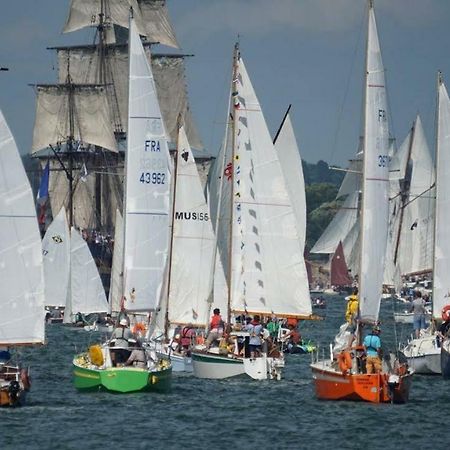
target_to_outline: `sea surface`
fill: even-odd
[[[20,359],[31,367],[32,389],[23,408],[0,408],[0,449],[209,449],[393,449],[448,449],[447,431],[450,409],[450,383],[439,376],[414,376],[409,403],[404,405],[374,404],[354,402],[319,401],[315,398],[309,366],[311,355],[288,355],[282,381],[254,381],[244,377],[219,381],[197,379],[190,375],[174,374],[172,392],[168,394],[142,393],[131,394],[79,393],[73,388],[71,363],[73,354],[102,339],[100,334],[74,330],[61,325],[48,325],[46,346],[21,350]],[[324,321],[301,323],[302,336],[313,340],[328,354],[328,347],[344,318],[345,298],[327,296],[327,309],[315,311],[326,316]],[[412,331],[412,325],[394,325],[393,310],[402,310],[402,305],[392,300],[383,300],[381,311],[383,345],[395,346],[395,339],[405,341]]]

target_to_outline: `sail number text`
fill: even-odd
[[[142,172],[139,180],[141,183],[152,184],[159,184],[157,185],[165,184],[165,173],[159,172]]]

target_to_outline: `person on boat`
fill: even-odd
[[[278,336],[280,325],[280,324],[277,319],[277,317],[273,315],[273,316],[268,318],[268,323],[267,321],[266,327],[270,334],[271,339],[275,342],[278,338]]]
[[[262,342],[261,337],[263,331],[263,327],[260,321],[260,315],[255,315],[253,319],[246,327],[246,331],[248,331],[250,335],[249,344],[250,357],[253,358],[260,355],[261,351]]]
[[[413,312],[413,325],[416,339],[420,337],[420,331],[426,328],[426,322],[425,318],[427,312],[425,306],[425,301],[422,297],[421,291],[416,290],[414,293],[414,298],[412,302],[411,309],[412,314]]]
[[[206,348],[209,349],[213,342],[221,339],[223,335],[224,331],[225,324],[220,314],[220,309],[216,307],[213,311],[213,315],[210,322],[209,331],[205,344]]]
[[[366,356],[366,373],[369,374],[376,373],[380,373],[382,369],[381,352],[382,352],[381,341],[379,336],[381,329],[376,325],[369,334],[364,338],[363,345],[365,350]]]
[[[192,323],[189,323],[189,324],[182,328],[180,335],[180,348],[181,352],[185,353],[189,353],[192,345],[195,341],[196,336],[196,332],[194,328]]]
[[[114,347],[111,351],[112,358],[116,364],[125,363],[130,355],[130,351],[128,349],[130,340],[134,340],[134,336],[128,327],[128,322],[126,318],[122,318],[119,323],[119,325],[113,332],[111,336],[110,343]]]
[[[300,331],[299,333],[298,327],[294,327],[292,324],[288,326],[289,330],[283,337],[281,340],[287,344],[287,348],[289,352],[293,349],[296,345],[301,344],[302,341]]]
[[[126,366],[132,366],[145,369],[147,366],[147,360],[144,348],[142,346],[141,341],[137,340],[134,348],[125,363]]]
[[[353,326],[355,327],[358,314],[359,307],[358,288],[355,287],[351,295],[347,297],[346,298],[347,303],[345,317],[346,321]]]

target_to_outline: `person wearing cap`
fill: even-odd
[[[114,348],[114,357],[115,363],[122,363],[126,362],[130,354],[128,349],[129,345],[129,340],[135,339],[132,333],[128,327],[128,321],[126,318],[122,318],[119,323],[118,327],[113,330],[110,341]]]
[[[381,352],[381,340],[379,336],[381,330],[378,326],[374,326],[372,330],[364,339],[363,344],[366,354],[366,373],[369,374],[376,373],[380,373],[382,369]]]

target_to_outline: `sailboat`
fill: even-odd
[[[168,257],[169,231],[170,158],[166,133],[157,97],[153,75],[131,11],[129,30],[129,87],[128,132],[125,173],[123,269],[123,306],[127,313],[149,313],[157,309],[160,301]],[[145,351],[146,367],[114,366],[111,359],[111,347],[109,341],[102,345],[91,346],[89,352],[76,355],[73,360],[75,387],[79,389],[103,388],[114,392],[126,392],[156,390],[164,391],[170,388],[172,369],[169,360],[158,358],[154,352]]]
[[[215,239],[209,210],[191,149],[187,137],[184,126],[180,124],[176,155],[174,159],[175,163],[173,181],[171,241],[166,286],[166,294],[161,303],[153,335],[160,336],[161,352],[170,355],[174,371],[192,371],[191,357],[177,350],[177,342],[172,342],[175,332],[187,326],[198,331],[207,329],[212,301],[217,306],[225,305],[225,298],[220,299],[218,295],[213,298],[213,270],[215,255]]]
[[[2,112],[0,110],[0,166],[2,175],[0,179],[0,282],[2,289],[2,312],[0,318],[0,406],[18,406],[24,401],[26,392],[30,389],[28,370],[15,363],[9,351],[17,346],[43,344],[45,340],[44,313],[44,285],[41,241],[32,191],[16,145]]]
[[[80,314],[85,315],[96,313],[104,313],[109,309],[105,293],[98,270],[87,243],[74,227],[69,231],[66,212],[63,206],[48,228],[42,242],[43,250],[44,271],[46,291],[46,303],[64,308],[64,324],[76,323],[76,316]]]
[[[448,156],[449,146],[448,132],[450,120],[450,101],[440,73],[438,79],[436,130],[436,169],[434,221],[433,260],[432,316],[432,322],[429,328],[421,333],[420,337],[412,339],[408,342],[403,351],[410,365],[417,373],[426,374],[439,374],[444,370],[445,364],[441,367],[441,356],[445,360],[445,348],[448,348],[448,343],[444,342],[442,346],[437,331],[437,324],[443,320],[441,316],[443,308],[449,303],[448,298],[449,287],[448,282],[448,252],[449,248],[448,237],[448,225],[447,214],[448,204],[447,169],[450,165],[450,161]]]
[[[263,316],[292,317],[307,319],[312,317],[306,268],[303,256],[304,243],[298,230],[289,190],[282,165],[272,142],[258,101],[243,61],[236,44],[233,62],[233,70],[229,111],[231,122],[228,124],[223,145],[213,172],[210,187],[210,198],[214,222],[222,265],[225,271],[228,288],[227,308],[221,311],[226,315],[226,322],[230,324],[232,315],[250,314]],[[223,354],[219,348],[197,348],[192,352],[194,375],[201,378],[227,378],[245,373],[255,379],[280,378],[284,361],[282,357],[263,353],[261,357],[252,358],[239,356],[236,351]]]
[[[129,7],[133,6],[139,32],[145,42],[144,46],[154,74],[158,98],[170,142],[175,144],[178,131],[177,122],[179,115],[183,117],[189,141],[195,150],[203,148],[189,108],[184,69],[184,61],[189,55],[171,52],[167,53],[152,51],[156,45],[179,48],[170,20],[165,0],[71,0],[63,33],[76,33],[83,29],[92,28],[95,36],[93,42],[74,46],[60,46],[50,49],[56,53],[58,79],[55,84],[36,84],[36,116],[33,135],[32,155],[46,164],[50,157],[51,178],[49,187],[51,208],[55,215],[64,205],[68,213],[69,227],[73,225],[88,230],[100,230],[104,233],[113,234],[116,209],[123,210],[123,180],[124,154],[127,130],[128,88],[128,57],[126,44]],[[78,175],[83,167],[88,170],[82,183]]]
[[[373,0],[368,1],[368,28],[366,53],[363,168],[362,175],[362,197],[360,241],[359,300],[359,317],[356,332],[356,342],[358,346],[362,344],[361,327],[377,324],[381,299],[389,219],[389,143],[387,105],[384,70],[381,57],[373,5]],[[350,352],[352,348],[345,349],[342,353],[334,354],[332,347],[329,358],[319,359],[318,355],[311,365],[316,395],[319,399],[338,400],[354,400],[381,403],[389,402],[402,403],[407,401],[413,372],[397,359],[383,362],[382,373],[363,373],[358,360],[359,347],[355,347],[353,359]]]
[[[342,290],[347,289],[352,286],[352,279],[350,278],[345,258],[342,242],[340,240],[338,246],[331,260],[330,269],[330,282],[333,287],[338,291]]]

